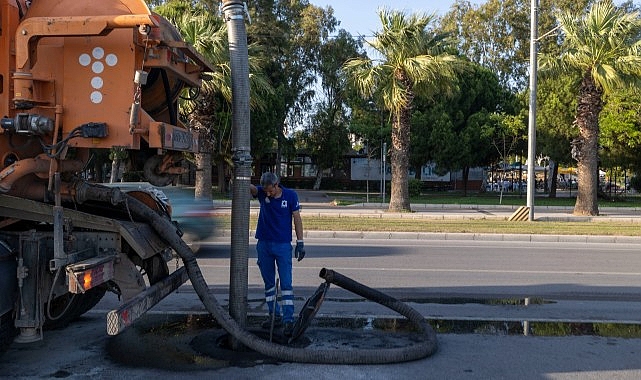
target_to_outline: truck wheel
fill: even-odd
[[[161,255],[156,255],[144,260],[140,260],[139,257],[135,257],[132,261],[141,268],[141,273],[147,277],[148,284],[152,285],[168,276],[169,275],[169,271],[167,263]]]
[[[71,322],[94,307],[102,298],[105,294],[106,290],[106,286],[100,286],[90,289],[82,294],[76,294],[68,293],[53,300],[50,306],[48,302],[45,306],[45,322],[43,327],[46,329],[56,329],[65,327]]]
[[[176,178],[176,176],[167,174],[161,173],[160,174],[158,170],[163,161],[163,156],[157,155],[151,157],[144,163],[143,170],[146,180],[151,184],[158,187],[163,187],[168,185],[172,183]]]
[[[0,316],[0,354],[4,353],[8,348],[13,341],[16,335],[17,331],[14,326],[13,319],[13,310],[12,310]]]

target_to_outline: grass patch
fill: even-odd
[[[411,197],[410,202],[414,204],[453,204],[476,205],[496,205],[525,206],[527,202],[527,198],[525,193],[521,195],[517,193],[504,193],[501,201],[499,193],[468,193],[468,195],[464,195],[460,192],[437,192],[433,193],[427,193],[417,197]],[[599,199],[598,203],[600,207],[641,207],[641,195],[636,195],[619,196],[608,199]],[[362,203],[367,201],[367,194],[360,192],[327,192],[329,198],[334,200],[338,205],[346,205],[358,203]],[[535,205],[542,206],[556,206],[573,207],[576,202],[576,197],[564,195],[556,198],[551,198],[540,195],[535,197]],[[382,198],[377,194],[369,194],[369,203],[382,203]],[[389,194],[385,199],[389,202]]]
[[[332,216],[317,216],[305,215],[303,219],[304,229],[308,231],[358,231],[411,232],[473,233],[508,234],[542,234],[575,235],[635,236],[641,236],[641,225],[637,223],[613,222],[560,222],[544,221],[522,222],[510,222],[506,220],[484,219],[473,220],[463,219],[440,220],[428,219],[386,218],[344,217]],[[228,230],[231,226],[231,215],[222,215],[216,217],[219,227]],[[253,214],[250,218],[250,228],[255,229],[257,219]]]

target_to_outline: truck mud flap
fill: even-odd
[[[150,309],[188,280],[188,276],[185,267],[181,267],[167,277],[151,286],[115,310],[108,312],[107,317],[107,331],[108,335],[117,335],[146,313]]]

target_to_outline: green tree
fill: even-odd
[[[560,75],[541,78],[538,83],[537,116],[537,150],[541,155],[549,157],[550,174],[549,179],[549,198],[556,198],[558,168],[560,163],[574,167],[574,162],[571,157],[571,142],[576,138],[578,133],[573,125],[574,115],[577,103],[575,88],[578,76]]]
[[[366,98],[375,98],[391,113],[392,126],[390,160],[392,169],[390,211],[410,211],[408,179],[410,137],[410,125],[414,99],[417,93],[434,93],[439,89],[446,90],[454,85],[456,69],[463,64],[458,58],[447,52],[448,45],[443,35],[433,32],[434,15],[416,14],[406,15],[402,12],[383,9],[378,12],[383,30],[374,33],[374,39],[367,42],[381,58],[380,62],[367,58],[355,58],[348,61],[344,66],[346,73],[359,92]]]
[[[344,30],[340,30],[334,38],[325,38],[319,50],[318,72],[322,96],[316,104],[316,109],[310,118],[305,133],[306,147],[310,152],[317,169],[316,180],[313,189],[318,190],[321,184],[323,170],[341,166],[345,153],[350,149],[349,132],[348,128],[349,124],[345,78],[341,70],[342,66],[348,59],[357,55],[362,48],[362,44],[353,39],[351,35]]]
[[[185,113],[183,117],[188,120],[190,127],[199,132],[200,151],[193,156],[197,170],[196,175],[195,194],[197,198],[211,199],[212,155],[218,165],[218,187],[221,192],[224,188],[224,175],[226,163],[230,161],[231,151],[230,105],[232,96],[231,91],[231,73],[229,65],[229,51],[227,45],[227,30],[223,20],[199,3],[195,5],[185,0],[173,0],[153,9],[165,17],[177,27],[182,37],[210,62],[211,69],[199,92],[187,94],[183,99]],[[251,106],[256,109],[264,108],[264,96],[271,93],[271,88],[261,73],[261,62],[255,58],[249,60],[252,97]],[[257,47],[249,46],[253,50]]]
[[[641,89],[630,88],[622,91],[618,91],[608,96],[607,101],[600,116],[600,130],[601,160],[604,167],[610,168],[615,167],[632,168],[636,171],[641,160],[641,120],[639,106],[641,102]]]
[[[248,41],[261,46],[260,51],[255,53],[265,64],[263,71],[274,89],[273,94],[264,96],[269,107],[259,114],[253,112],[251,116],[252,132],[252,156],[261,157],[276,150],[275,160],[272,164],[273,168],[281,169],[278,163],[280,156],[293,153],[293,142],[287,138],[294,130],[302,125],[304,118],[311,109],[315,93],[314,88],[317,78],[318,52],[323,41],[337,25],[331,8],[324,9],[310,4],[308,0],[287,1],[283,0],[256,0],[248,4],[252,22],[247,28],[248,34]]]
[[[417,168],[429,161],[434,161],[442,171],[452,171],[463,170],[464,191],[467,191],[467,181],[470,168],[489,164],[496,152],[491,148],[491,139],[497,119],[492,116],[499,112],[513,112],[515,103],[511,94],[500,86],[497,76],[488,69],[476,64],[470,64],[470,69],[459,74],[458,86],[449,97],[441,97],[431,102],[427,102],[417,99],[417,114],[423,115],[421,122],[413,122],[412,129],[418,136],[412,136],[412,146],[411,163]]]
[[[641,30],[641,19],[638,12],[627,12],[614,6],[611,0],[604,0],[592,5],[586,15],[579,15],[569,12],[564,12],[559,15],[559,23],[563,39],[562,43],[563,53],[559,56],[541,55],[541,70],[551,72],[575,72],[582,76],[578,91],[578,104],[574,124],[579,128],[579,135],[575,148],[575,154],[578,164],[578,191],[574,214],[579,215],[598,215],[597,193],[598,163],[599,116],[604,106],[604,96],[626,86],[637,84],[641,76],[641,52],[639,38]]]
[[[501,85],[518,93],[526,89],[528,80],[530,37],[530,0],[488,0],[478,5],[473,5],[467,0],[456,0],[441,20],[440,27],[444,32],[449,33],[457,40],[457,47],[462,54],[472,61],[488,68],[498,76]],[[581,11],[592,0],[540,0],[538,26],[541,36],[556,28],[556,22],[553,13],[560,10]],[[539,41],[540,52],[549,52],[558,48],[553,38],[546,38]]]
[[[507,178],[507,168],[510,158],[523,149],[520,145],[524,141],[525,129],[524,117],[518,116],[495,113],[490,116],[491,122],[484,128],[486,134],[491,138],[491,144],[495,150],[500,160],[501,166],[503,170],[501,177],[503,183]],[[501,185],[500,196],[500,204],[502,201],[504,188]],[[519,179],[519,187],[520,185],[520,177]]]

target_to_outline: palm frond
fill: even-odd
[[[373,93],[379,80],[377,73],[379,70],[376,69],[371,60],[363,58],[355,58],[349,60],[344,64],[343,69],[348,79],[357,89],[357,91],[366,97],[370,97]]]
[[[562,13],[557,17],[564,40],[565,52],[559,57],[539,56],[540,70],[544,72],[557,73],[561,71],[570,72],[578,72],[582,75],[588,73],[602,90],[609,91],[626,85],[636,76],[641,76],[641,65],[639,61],[641,54],[641,44],[638,39],[641,32],[641,18],[638,12],[627,13],[622,9],[615,7],[610,0],[602,0],[593,4],[585,16],[568,12]]]

